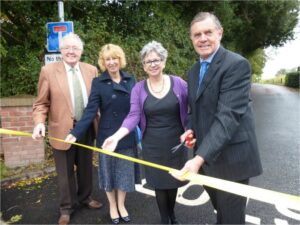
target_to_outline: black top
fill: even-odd
[[[174,153],[171,152],[171,148],[180,143],[180,136],[184,131],[180,119],[179,102],[172,90],[173,83],[171,79],[171,86],[169,91],[163,98],[159,99],[152,95],[148,89],[146,82],[145,83],[145,88],[148,93],[148,96],[144,104],[144,109],[147,123],[142,142],[142,149],[143,147],[142,155],[145,160],[167,166],[178,169],[182,168],[187,159],[187,152],[185,148]],[[146,166],[145,172],[147,183],[154,188],[165,189],[177,188],[187,183],[181,182],[173,178],[168,172],[147,167]]]

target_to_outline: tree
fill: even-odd
[[[252,73],[256,75],[255,76],[254,80],[256,81],[261,79],[261,75],[263,71],[264,66],[266,62],[266,55],[263,49],[260,48],[252,52],[252,54],[249,54],[248,58],[252,68]]]
[[[255,73],[260,73],[264,63],[264,56],[261,49],[271,45],[278,46],[293,38],[293,28],[295,27],[299,10],[299,2],[295,0],[287,1],[141,1],[137,0],[115,1],[77,1],[64,0],[65,21],[73,21],[75,32],[81,36],[85,43],[85,48],[83,56],[84,61],[97,65],[98,53],[101,46],[110,42],[122,46],[126,53],[128,64],[126,70],[136,75],[139,80],[144,76],[140,60],[139,53],[143,45],[152,40],[162,42],[169,52],[169,56],[166,68],[167,73],[177,74],[185,78],[186,71],[198,57],[193,49],[189,36],[189,23],[199,10],[215,12],[222,22],[225,31],[222,43],[225,47],[238,52],[249,58]],[[1,69],[1,96],[25,94],[35,94],[39,71],[43,63],[46,50],[46,23],[59,20],[57,13],[57,1],[38,2],[34,1],[1,1],[1,36],[0,41]]]
[[[275,76],[279,76],[284,75],[288,72],[287,71],[286,69],[281,69],[278,71],[277,72]]]

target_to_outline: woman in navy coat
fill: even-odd
[[[124,52],[119,46],[111,44],[104,45],[99,53],[99,58],[98,62],[101,70],[104,71],[101,75],[93,80],[92,85],[91,92],[87,106],[81,119],[76,125],[66,139],[68,141],[74,142],[82,137],[96,116],[99,109],[100,113],[100,119],[98,127],[97,140],[96,146],[100,147],[105,139],[113,134],[121,125],[124,119],[127,115],[130,109],[130,97],[131,91],[135,83],[134,77],[119,69],[126,67],[126,61]],[[99,184],[100,188],[105,190],[108,198],[110,209],[110,216],[113,223],[118,224],[121,217],[124,222],[129,222],[130,218],[125,206],[125,201],[126,193],[135,191],[135,184],[140,182],[138,166],[131,162],[103,154],[99,154]],[[137,157],[137,147],[135,132],[133,131],[117,145],[117,152],[128,156]]]

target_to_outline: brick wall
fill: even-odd
[[[19,136],[5,135],[1,135],[0,140],[0,151],[1,155],[4,155],[4,161],[6,166],[12,168],[20,166],[26,166],[33,163],[38,163],[44,161],[45,155],[44,140],[39,140],[35,141],[30,137]],[[0,105],[1,109],[0,116],[0,125],[2,128],[19,131],[27,132],[31,133],[33,129],[32,110],[32,104],[35,98],[30,96],[31,97],[17,97],[1,98]]]

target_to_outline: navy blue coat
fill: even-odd
[[[98,110],[100,111],[100,120],[98,126],[97,141],[96,146],[102,146],[105,139],[113,134],[120,128],[123,121],[127,115],[130,109],[130,94],[132,89],[136,82],[134,77],[122,71],[120,71],[122,78],[119,84],[112,81],[107,71],[106,71],[98,77],[93,79],[91,90],[87,106],[82,117],[71,132],[79,141],[95,118]],[[116,149],[124,149],[136,147],[136,137],[134,131],[122,139],[121,139]]]

